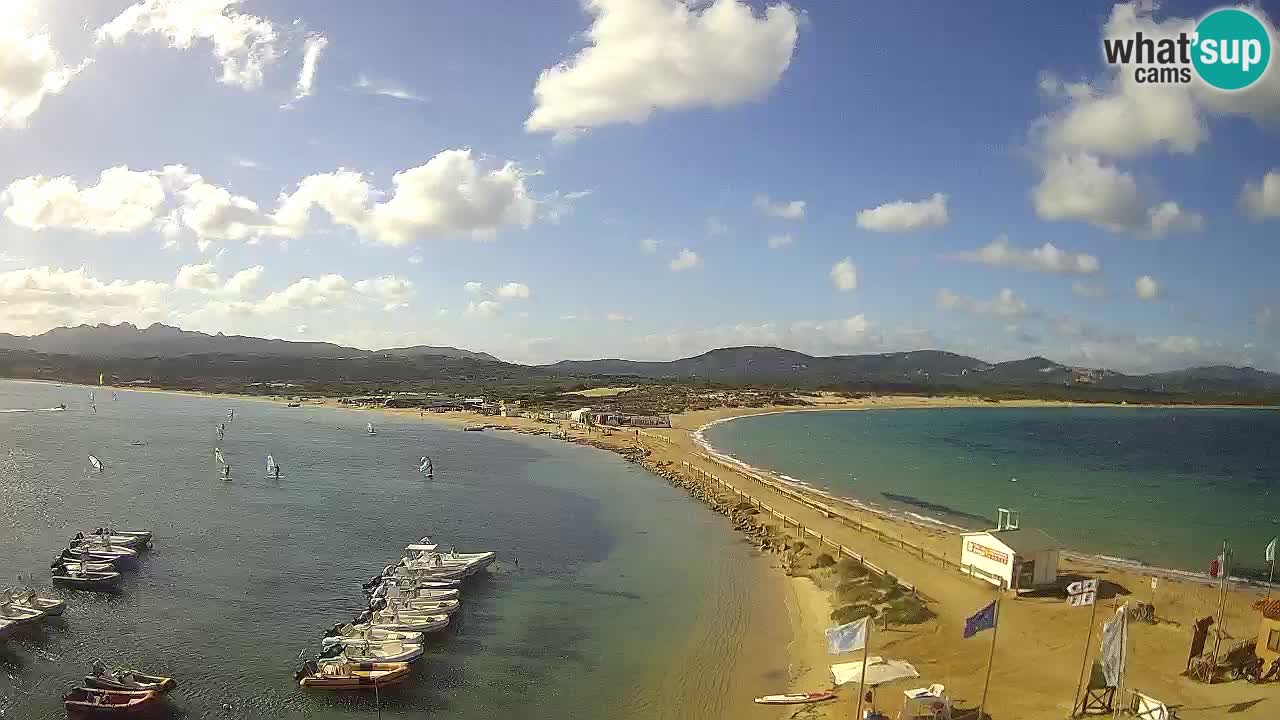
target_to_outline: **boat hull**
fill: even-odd
[[[158,693],[164,693],[176,687],[178,683],[172,678],[161,676],[153,676],[133,671],[126,673],[132,676],[132,683],[125,679],[123,673],[113,673],[109,675],[91,675],[84,677],[86,687],[104,690],[140,691],[152,691]]]
[[[113,590],[117,588],[121,573],[115,572],[105,573],[88,573],[77,575],[53,575],[53,583],[72,589],[94,591],[100,591]]]
[[[410,667],[407,663],[333,663],[320,662],[320,673],[302,677],[299,681],[299,685],[304,688],[336,691],[347,690],[369,690],[395,685],[407,679]]]

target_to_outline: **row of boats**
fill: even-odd
[[[83,685],[72,688],[63,698],[64,708],[71,714],[90,717],[121,717],[147,712],[149,708],[161,701],[161,696],[177,686],[174,678],[152,675],[131,670],[108,671],[103,664],[96,662],[89,675],[85,676]]]
[[[454,551],[442,552],[427,536],[408,546],[401,559],[364,584],[370,605],[349,623],[337,624],[326,632],[319,655],[305,662],[295,676],[301,687],[331,690],[364,690],[381,688],[400,683],[408,677],[412,663],[422,656],[426,635],[444,630],[461,605],[461,586],[465,580],[493,564],[497,557],[495,552],[461,553]]]
[[[151,545],[152,535],[151,531],[119,530],[108,528],[98,528],[88,536],[78,531],[66,547],[50,563],[53,584],[77,590],[108,591],[117,588],[121,575],[120,570],[136,566],[140,553],[145,552]]]

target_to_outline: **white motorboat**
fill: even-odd
[[[136,564],[138,555],[135,550],[121,546],[110,546],[90,541],[89,542],[73,543],[70,551],[75,554],[86,553],[91,561],[108,561],[119,567],[124,567]]]
[[[437,614],[453,615],[461,606],[458,600],[437,600],[398,598],[378,598],[371,601],[371,607],[377,607],[398,610],[403,613],[424,614],[432,615]]]
[[[442,601],[447,600],[458,600],[462,596],[457,588],[434,588],[402,586],[394,582],[388,582],[378,586],[371,595],[373,599],[388,598],[400,598]]]
[[[59,599],[39,596],[33,590],[21,593],[10,594],[10,602],[17,607],[39,611],[46,616],[61,616],[65,608],[65,602]]]
[[[449,624],[449,616],[441,615],[413,614],[392,609],[381,611],[365,611],[358,617],[363,621],[369,622],[372,626],[384,629],[403,631],[414,631],[426,633],[438,631],[443,629]]]
[[[338,624],[326,631],[325,637],[352,640],[382,642],[401,642],[407,644],[422,644],[425,635],[418,631],[399,631],[375,627],[368,624],[348,624]]]
[[[423,655],[423,645],[402,643],[398,641],[372,642],[364,640],[353,639],[325,638],[322,642],[323,650],[320,657],[324,659],[343,657],[352,662],[362,663],[367,662],[411,662]]]
[[[383,577],[387,579],[393,579],[414,584],[443,580],[460,580],[468,574],[466,567],[442,567],[430,569],[424,568],[415,569],[401,565],[395,565],[384,568]]]
[[[77,533],[72,539],[73,544],[84,541],[116,547],[123,547],[136,550],[145,549],[150,540],[150,535],[146,533],[119,533],[109,532],[101,529],[90,534]]]
[[[407,546],[406,550],[410,558],[417,556],[435,554],[439,556],[441,561],[446,567],[456,564],[461,564],[468,568],[468,575],[495,563],[498,553],[491,551],[472,553],[460,553],[453,549],[446,552],[440,552],[438,544],[432,542],[431,537],[425,536],[417,543]]]
[[[114,536],[132,537],[139,538],[142,544],[149,544],[153,537],[152,531],[140,530],[121,530],[109,527],[103,529],[108,534]]]

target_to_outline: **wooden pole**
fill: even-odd
[[[1084,689],[1089,657],[1089,647],[1092,635],[1092,630],[1096,617],[1097,598],[1095,593],[1094,601],[1091,605],[1091,609],[1090,618],[1087,630],[1086,640],[1082,662],[1082,668],[1074,698],[1080,698],[1082,689]],[[1076,712],[1075,700],[1073,698],[1073,716],[1080,714]],[[1083,700],[1081,700],[1081,706],[1083,706]]]
[[[864,642],[864,651],[859,688],[857,707],[855,714],[855,718],[860,720],[862,714],[861,711],[865,690],[865,682],[866,668],[868,657],[871,630],[873,623],[870,617],[866,617],[866,628]]]
[[[977,720],[982,720],[986,700],[988,691],[995,650],[998,631],[1001,595],[1002,594],[998,589],[993,621],[993,633],[987,671],[986,679],[984,683],[984,687],[978,711]]]

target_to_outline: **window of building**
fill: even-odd
[[[1275,652],[1280,652],[1280,629],[1271,629],[1268,636],[1267,645],[1268,650]]]

